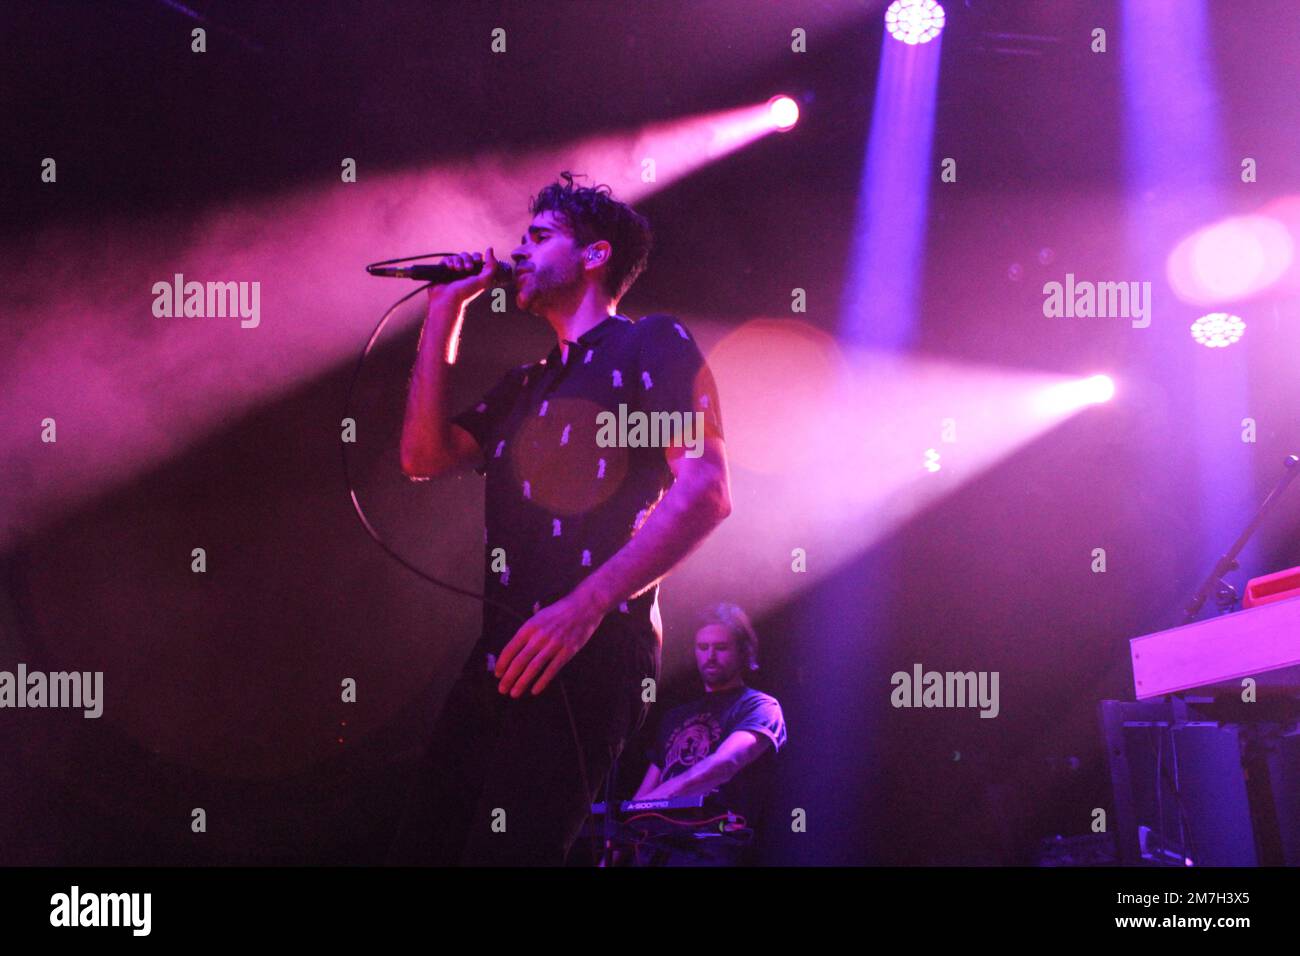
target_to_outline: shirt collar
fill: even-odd
[[[591,328],[577,338],[576,342],[569,341],[571,355],[574,346],[590,346],[595,344],[615,329],[633,323],[628,317],[615,313]],[[561,351],[558,343],[543,361],[547,368],[561,364]]]

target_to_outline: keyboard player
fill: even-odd
[[[786,742],[786,725],[778,700],[745,684],[745,676],[758,669],[758,640],[746,613],[734,604],[721,604],[708,608],[701,617],[694,642],[695,659],[704,690],[702,697],[665,713],[649,755],[650,763],[635,798],[649,799],[712,794],[711,803],[742,815],[752,828],[772,758]],[[742,847],[728,840],[696,838],[685,832],[675,848],[638,852],[636,865],[735,865],[742,862]]]

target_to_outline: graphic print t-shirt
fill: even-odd
[[[727,808],[744,815],[749,823],[755,823],[759,799],[767,781],[772,756],[786,742],[786,727],[780,705],[774,697],[747,686],[730,690],[705,694],[702,698],[669,711],[664,717],[650,759],[661,768],[661,780],[668,780],[686,772],[714,752],[731,733],[744,730],[769,739],[773,746],[719,789],[713,799]]]

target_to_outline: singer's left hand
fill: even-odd
[[[541,609],[523,624],[499,656],[494,673],[501,680],[498,691],[518,699],[541,674],[532,688],[533,696],[542,693],[563,667],[586,645],[604,617],[596,603],[575,591],[557,602]]]

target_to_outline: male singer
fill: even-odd
[[[643,680],[658,677],[662,631],[657,598],[659,581],[701,542],[732,510],[717,391],[711,374],[690,332],[672,315],[649,315],[635,322],[615,309],[645,266],[653,239],[648,221],[602,186],[578,188],[567,172],[533,199],[531,224],[512,254],[518,307],[549,322],[558,344],[543,360],[508,370],[480,401],[452,417],[449,375],[467,305],[493,283],[494,250],[444,258],[467,277],[428,289],[428,311],[411,380],[401,443],[401,469],[415,481],[471,466],[486,478],[485,593],[482,634],[449,697],[431,744],[433,793],[421,811],[435,832],[429,860],[444,864],[563,864],[612,761],[644,714]],[[598,414],[621,412],[703,414],[703,452],[597,440]]]

